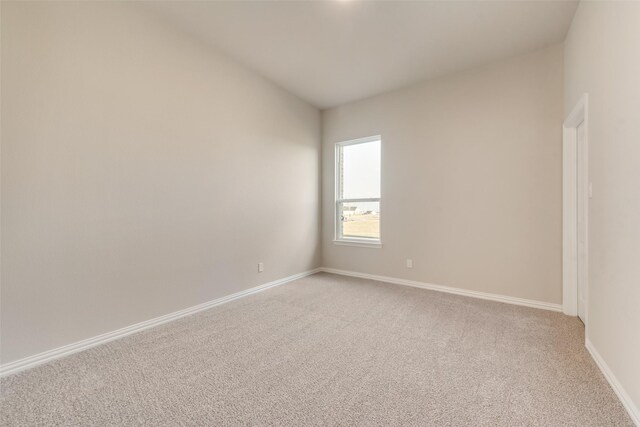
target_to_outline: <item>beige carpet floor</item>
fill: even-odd
[[[94,348],[15,375],[1,379],[0,422],[3,426],[48,425],[100,426],[113,425],[261,425],[428,426],[632,426],[630,419],[583,346],[583,326],[577,319],[550,312],[359,279],[319,274],[248,297]]]

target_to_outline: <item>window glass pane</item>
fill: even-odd
[[[339,213],[340,226],[342,233],[342,237],[347,238],[351,237],[364,238],[369,238],[380,239],[380,229],[379,225],[380,219],[380,202],[340,202],[338,207]]]
[[[344,199],[363,198],[380,198],[380,140],[371,142],[344,146],[342,148],[342,193],[340,198]]]

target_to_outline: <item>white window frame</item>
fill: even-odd
[[[347,146],[379,141],[382,149],[382,137],[378,135],[335,143],[335,177],[334,181],[335,187],[334,196],[335,194],[334,209],[334,244],[365,247],[378,248],[382,248],[382,223],[380,220],[380,225],[379,238],[353,237],[342,237],[339,209],[340,203],[359,202],[379,202],[380,218],[382,218],[382,205],[381,198],[382,194],[377,198],[363,198],[343,199],[340,191],[341,185],[341,178],[340,173],[342,170],[340,151],[343,147]],[[382,179],[382,170],[381,172],[381,181]]]

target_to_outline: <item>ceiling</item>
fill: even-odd
[[[150,2],[146,4],[170,21],[260,73],[284,88],[319,108],[327,108],[364,98],[423,80],[514,55],[531,51],[563,41],[577,6],[575,1],[374,1],[334,0],[330,1],[174,1]]]

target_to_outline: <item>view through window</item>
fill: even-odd
[[[380,189],[381,167],[381,138],[377,136],[339,143],[336,146],[336,240],[356,240],[364,243],[368,242],[379,243],[380,239]]]

